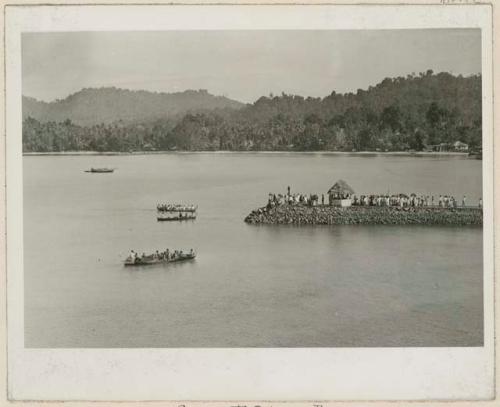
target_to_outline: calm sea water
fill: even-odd
[[[294,192],[323,193],[339,178],[345,179],[359,194],[395,192],[466,195],[471,204],[481,196],[481,161],[452,157],[349,156],[325,154],[297,154],[179,153],[175,154],[132,156],[24,156],[25,334],[26,347],[361,347],[412,346],[480,346],[483,338],[482,261],[482,227],[318,226],[260,226],[244,224],[243,219],[251,210],[265,203],[269,192],[284,192],[289,184]],[[131,248],[145,253],[166,248],[197,249],[198,257],[194,262],[146,268],[125,268],[122,263]],[[157,222],[155,207],[158,202],[191,202],[199,205],[199,219],[185,223]],[[117,167],[114,174],[91,174],[82,172],[92,166]]]

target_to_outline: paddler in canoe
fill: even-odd
[[[143,265],[150,265],[160,263],[164,263],[175,262],[194,259],[196,256],[196,254],[192,248],[190,252],[186,253],[176,250],[172,252],[167,248],[165,251],[161,253],[157,251],[151,255],[147,255],[143,252],[142,256],[138,256],[134,250],[131,250],[130,255],[126,259],[124,263],[126,266]]]

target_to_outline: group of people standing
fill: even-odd
[[[193,212],[197,210],[197,205],[189,204],[157,204],[157,210],[160,211],[164,211],[189,212]]]
[[[436,198],[432,195],[421,195],[411,194],[410,196],[403,194],[399,194],[397,195],[361,195],[359,198],[355,195],[352,196],[352,205],[363,206],[384,206],[407,207],[435,207],[448,208],[467,207],[467,198],[464,194],[460,202],[453,196],[445,195],[440,195]],[[479,207],[482,207],[482,199],[479,197]]]
[[[463,195],[460,202],[453,196],[449,195],[439,195],[439,197],[432,195],[418,195],[414,193],[410,195],[403,194],[369,195],[363,195],[359,196],[347,194],[343,199],[350,199],[353,206],[379,206],[404,207],[429,207],[454,208],[472,206],[468,202],[466,195]],[[320,204],[325,206],[325,195],[312,194],[307,195],[299,193],[292,194],[288,186],[286,194],[278,194],[270,193],[267,206],[269,208],[285,204],[292,205],[301,205],[316,206]],[[478,207],[482,208],[482,198],[480,197],[478,201]]]
[[[308,195],[299,193],[286,195],[281,194],[277,194],[270,193],[268,200],[268,206],[272,207],[285,204],[294,205],[300,204],[312,206],[315,206],[319,204],[319,196],[315,194],[310,194]],[[322,195],[321,200],[322,204],[324,204],[324,195]]]

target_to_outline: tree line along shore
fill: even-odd
[[[356,156],[410,156],[418,157],[441,156],[449,156],[466,157],[470,155],[466,152],[448,151],[444,152],[436,151],[429,152],[429,151],[418,152],[408,151],[392,151],[388,152],[370,151],[357,151],[353,152],[331,151],[280,151],[276,150],[270,151],[240,151],[222,150],[212,151],[200,150],[202,151],[193,150],[185,151],[159,150],[157,151],[135,151],[123,152],[105,151],[101,152],[95,151],[81,151],[37,152],[22,152],[26,156],[91,156],[95,155],[100,156],[156,155],[167,154],[176,154],[207,153],[230,154],[234,153],[238,154],[245,153],[251,154],[253,153],[288,154],[292,153],[303,154],[324,154],[333,155]]]
[[[375,86],[352,93],[340,94],[333,92],[324,98],[306,97],[285,94],[264,96],[251,104],[231,103],[227,100],[217,100],[214,108],[200,108],[216,97],[205,93],[190,95],[206,102],[199,102],[191,108],[184,98],[183,110],[173,112],[156,109],[154,115],[144,106],[152,106],[159,96],[139,91],[140,99],[133,92],[114,89],[88,91],[64,100],[38,106],[32,101],[23,101],[23,152],[60,152],[75,151],[115,152],[196,151],[358,151],[391,152],[410,151],[419,152],[476,151],[481,148],[481,75],[465,77],[442,73],[435,74],[431,70],[415,75],[385,79]],[[135,112],[130,120],[123,116],[123,111]],[[90,108],[100,106],[99,115]],[[176,98],[172,95],[169,100],[173,104]]]

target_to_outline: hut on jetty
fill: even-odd
[[[329,204],[332,206],[344,207],[348,207],[352,205],[352,196],[354,193],[354,189],[343,180],[339,180],[328,190]]]

